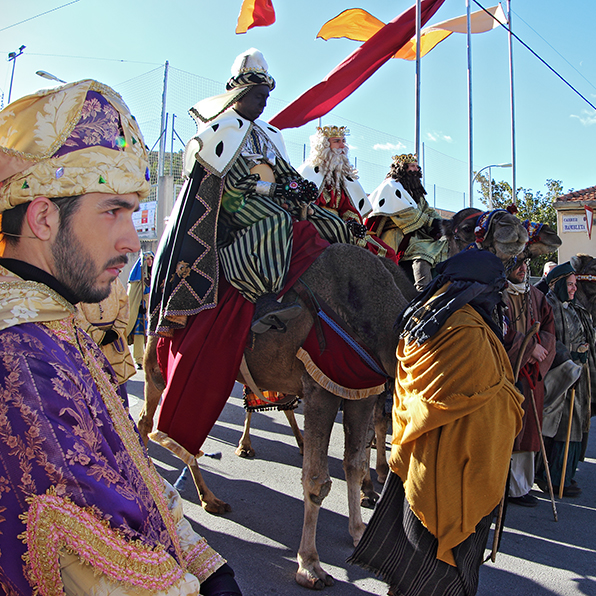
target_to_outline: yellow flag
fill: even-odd
[[[363,9],[350,9],[341,13],[333,19],[324,24],[317,36],[326,40],[333,38],[345,38],[365,42],[385,24]],[[467,33],[467,17],[463,15],[425,28],[421,31],[420,44],[421,42],[420,55],[423,56],[432,50],[435,46],[453,33]],[[508,22],[500,3],[486,11],[482,10],[470,14],[471,33],[483,33]],[[393,57],[408,60],[416,60],[416,37],[412,37]]]
[[[345,10],[337,16],[324,24],[316,36],[325,40],[333,38],[347,38],[356,41],[366,41],[385,25],[384,23],[363,9],[355,9]]]

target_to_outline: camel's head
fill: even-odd
[[[541,255],[550,253],[556,250],[561,246],[562,242],[560,238],[552,228],[546,224],[526,220],[522,223],[528,233],[528,242],[523,252],[523,258],[533,258]]]
[[[593,317],[596,317],[596,259],[591,256],[583,254],[579,254],[570,258],[570,263],[576,272],[577,288],[576,299],[591,313]]]
[[[452,219],[445,219],[441,221],[443,235],[448,239],[450,249],[449,254],[452,256],[464,249],[475,241],[474,231],[478,217],[482,214],[481,210],[474,208],[466,208],[455,214]]]
[[[478,219],[475,229],[476,244],[478,248],[491,251],[504,262],[520,254],[528,241],[528,233],[519,219],[509,211],[504,209],[497,209],[482,214]]]

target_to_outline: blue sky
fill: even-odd
[[[168,0],[83,0],[16,26],[11,25],[64,4],[69,0],[31,0],[3,4],[0,32],[0,86],[6,105],[12,65],[6,55],[25,44],[24,54],[17,59],[12,94],[14,99],[48,85],[34,73],[41,68],[69,81],[92,77],[117,88],[119,84],[152,70],[168,60],[173,67],[223,83],[229,76],[230,67],[236,55],[252,45],[264,53],[277,84],[272,97],[289,102],[320,80],[358,46],[356,41],[314,39],[321,25],[347,8],[362,7],[386,23],[411,5],[414,0],[304,1],[273,0],[278,20],[272,27],[253,29],[243,36],[233,33],[242,0]],[[546,178],[561,179],[565,190],[596,186],[594,137],[596,112],[518,43],[514,47],[516,101],[518,186],[543,191]],[[592,28],[596,11],[591,0],[577,0],[564,4],[550,0],[512,0],[513,30],[585,96],[596,104],[596,58]],[[462,161],[467,161],[466,36],[454,34],[423,59],[421,133],[425,146]],[[474,169],[511,160],[507,32],[499,29],[473,37]],[[414,137],[414,63],[391,60],[333,111],[332,123],[342,124],[342,118],[412,141]],[[465,0],[446,0],[430,23],[465,14]],[[493,170],[493,177],[510,181],[511,170]],[[264,118],[271,118],[276,112],[268,108]],[[388,165],[392,150],[384,149]]]

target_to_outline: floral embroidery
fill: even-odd
[[[191,269],[188,263],[184,261],[180,261],[177,265],[176,269],[176,273],[179,277],[184,279],[184,278],[188,277],[191,273]]]

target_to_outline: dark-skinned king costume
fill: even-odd
[[[591,314],[574,298],[570,300],[567,288],[567,278],[575,272],[571,264],[567,262],[552,269],[546,278],[550,289],[546,297],[553,310],[556,334],[557,339],[569,353],[565,354],[577,365],[581,366],[581,374],[574,387],[561,393],[547,389],[544,406],[543,433],[551,478],[556,491],[560,487],[565,456],[565,446],[570,419],[571,419],[571,430],[564,482],[564,496],[577,496],[582,492],[575,479],[578,463],[583,457],[582,449],[586,442],[590,426],[590,400],[592,392],[596,390],[596,340]],[[536,471],[536,482],[546,492],[546,474],[543,460],[539,456]],[[575,391],[573,410],[571,413],[571,393]]]
[[[159,476],[118,393],[118,379],[101,349],[80,326],[72,292],[47,272],[16,258],[1,258],[0,267],[0,592],[9,595],[161,595],[240,594],[226,562],[197,535],[184,517],[179,494]],[[0,114],[0,209],[2,213],[42,196],[54,199],[92,193],[119,195],[135,192],[143,200],[150,192],[146,146],[136,123],[120,96],[107,86],[88,80],[34,94],[11,103]],[[223,569],[236,588],[208,592],[207,586]]]
[[[283,295],[331,242],[351,243],[353,238],[345,223],[333,213],[313,204],[317,196],[316,188],[291,166],[280,131],[261,120],[250,121],[237,112],[234,105],[256,86],[275,87],[261,53],[251,48],[236,59],[224,94],[203,100],[189,110],[198,123],[198,134],[186,144],[185,169],[188,179],[177,200],[156,256],[151,294],[150,332],[161,336],[158,345],[158,359],[166,384],[156,432],[151,437],[175,449],[172,439],[184,449],[179,454],[183,459],[196,456],[230,395],[250,333],[261,333],[271,328],[283,332],[287,320],[299,314],[300,304],[283,302]],[[188,416],[200,410],[200,417]]]
[[[507,284],[501,260],[489,252],[471,248],[438,265],[438,275],[427,289],[407,307],[397,321],[401,336],[397,349],[397,365],[393,411],[393,433],[389,474],[380,499],[364,534],[349,562],[356,563],[381,575],[390,585],[394,596],[425,596],[431,594],[473,596],[477,591],[479,567],[482,562],[493,511],[503,497],[514,439],[521,428],[523,397],[515,387],[512,368],[503,345],[502,292]]]
[[[408,164],[418,164],[416,154],[394,155],[390,171],[386,178],[369,196],[372,210],[366,222],[368,230],[377,236],[394,250],[399,261],[411,265],[414,282],[417,290],[422,291],[432,278],[431,272],[436,264],[448,258],[448,247],[446,239],[441,237],[440,214],[428,204],[425,197],[426,192],[421,183],[421,171],[413,172],[408,171]]]
[[[527,279],[519,283],[509,280],[506,295],[508,310],[506,317],[507,332],[505,338],[505,346],[513,367],[520,361],[520,368],[517,385],[525,397],[523,404],[524,411],[523,424],[520,434],[516,437],[512,459],[509,492],[510,500],[526,506],[537,504],[535,497],[528,495],[534,483],[535,473],[534,459],[536,453],[540,451],[540,433],[544,400],[544,379],[550,368],[556,354],[555,347],[556,341],[554,320],[552,310],[543,293],[531,285]],[[549,353],[542,362],[530,362],[530,356],[538,343]],[[532,335],[522,355],[520,351],[526,335],[536,322],[540,323],[539,332]],[[532,394],[536,405],[540,426],[537,425],[532,403]]]
[[[311,152],[308,159],[298,168],[298,173],[316,185],[319,192],[316,204],[329,211],[338,215],[348,226],[354,235],[356,244],[379,256],[389,258],[398,264],[398,260],[393,249],[375,235],[367,231],[363,221],[373,209],[366,192],[359,181],[357,172],[347,160],[347,147],[343,149],[332,148],[329,143],[333,139],[345,139],[350,133],[347,127],[325,126],[318,127],[315,135],[311,136]]]

